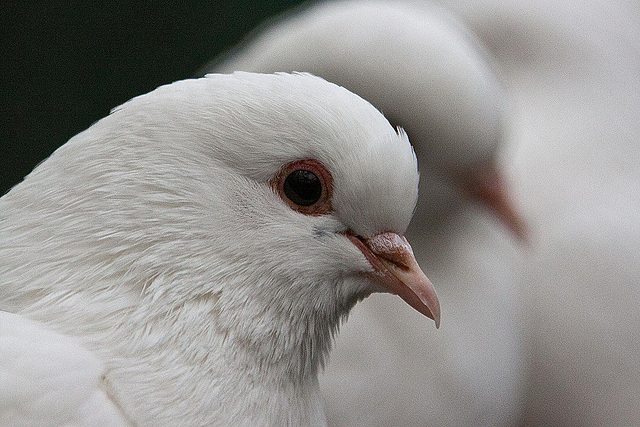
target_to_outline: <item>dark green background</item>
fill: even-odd
[[[193,76],[197,70],[216,55],[240,41],[246,34],[266,18],[298,4],[301,0],[249,1],[158,1],[139,3],[111,1],[85,2],[39,1],[2,1],[0,8],[0,57],[2,80],[0,91],[2,115],[0,125],[0,196],[16,184],[40,162],[71,137],[109,113],[110,109],[137,95],[147,92],[162,84]]]

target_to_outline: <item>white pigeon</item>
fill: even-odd
[[[432,285],[419,268],[404,234],[417,199],[418,175],[414,153],[404,132],[394,129],[373,106],[347,90],[310,75],[236,73],[175,82],[127,102],[61,147],[0,200],[0,425],[323,425],[325,421],[316,378],[340,321],[357,301],[375,291],[395,292],[417,310],[439,322],[440,307]]]
[[[640,426],[640,141],[640,2],[623,0],[531,0],[453,0],[449,2],[487,42],[502,67],[513,94],[518,113],[513,126],[519,142],[511,163],[522,206],[526,209],[533,234],[532,249],[527,259],[526,287],[531,311],[527,324],[530,367],[522,425],[603,426]]]
[[[421,265],[428,265],[429,276],[437,278],[440,298],[453,314],[438,335],[426,335],[418,316],[391,300],[373,297],[356,307],[347,325],[343,328],[325,375],[320,378],[330,424],[355,426],[418,425],[514,425],[519,414],[523,379],[522,317],[524,309],[519,282],[520,252],[495,223],[474,206],[462,203],[459,189],[488,206],[516,235],[525,235],[524,223],[511,205],[498,168],[497,153],[508,117],[506,96],[489,57],[474,36],[458,20],[442,8],[423,2],[415,6],[391,2],[359,0],[320,3],[291,12],[252,35],[245,43],[208,66],[216,71],[309,71],[362,95],[408,132],[421,165],[429,165],[422,173],[418,205],[408,233]],[[404,328],[397,330],[398,318]]]

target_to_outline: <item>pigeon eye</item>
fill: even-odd
[[[294,203],[301,206],[309,206],[315,203],[320,199],[322,192],[322,186],[319,178],[311,171],[299,169],[292,172],[287,176],[284,182],[283,189],[286,196]]]
[[[276,176],[271,181],[272,186],[283,200],[294,210],[307,215],[322,215],[328,213],[332,210],[331,202],[332,190],[332,177],[328,170],[318,161],[311,159],[306,159],[292,162],[284,166]]]

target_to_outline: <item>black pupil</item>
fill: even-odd
[[[283,189],[286,196],[294,203],[301,206],[309,206],[314,204],[320,199],[322,191],[322,186],[320,180],[313,172],[306,170],[295,170],[286,177],[284,184]]]

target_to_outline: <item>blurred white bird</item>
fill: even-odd
[[[316,377],[340,320],[357,301],[376,291],[395,292],[417,310],[439,322],[439,304],[431,284],[419,267],[403,234],[416,203],[418,178],[415,156],[404,132],[397,132],[375,108],[349,91],[309,75],[235,73],[173,83],[127,102],[61,147],[0,201],[0,425],[321,425],[325,423]]]
[[[532,313],[528,321],[528,359],[532,362],[527,387],[523,425],[606,426],[640,426],[640,256],[640,52],[640,2],[619,0],[532,0],[452,0],[447,3],[458,11],[485,41],[500,64],[513,95],[517,112],[512,131],[519,142],[509,163],[521,203],[534,230],[525,283]]]
[[[373,103],[393,122],[404,127],[413,143],[422,169],[419,202],[408,234],[421,264],[428,265],[430,276],[437,277],[440,298],[452,313],[438,336],[427,336],[418,317],[391,301],[371,298],[356,308],[338,340],[325,376],[321,378],[330,423],[337,425],[512,425],[518,418],[523,378],[522,339],[523,302],[519,284],[520,255],[512,240],[506,238],[501,229],[474,206],[463,204],[462,195],[478,200],[518,237],[527,235],[524,222],[514,208],[498,166],[497,151],[503,138],[507,101],[490,59],[476,38],[456,19],[440,7],[423,2],[416,6],[392,2],[358,0],[320,3],[293,12],[269,24],[224,57],[215,59],[208,68],[217,71],[308,71],[348,88]],[[396,330],[397,312],[402,314],[404,329]],[[388,331],[373,337],[370,330]]]

